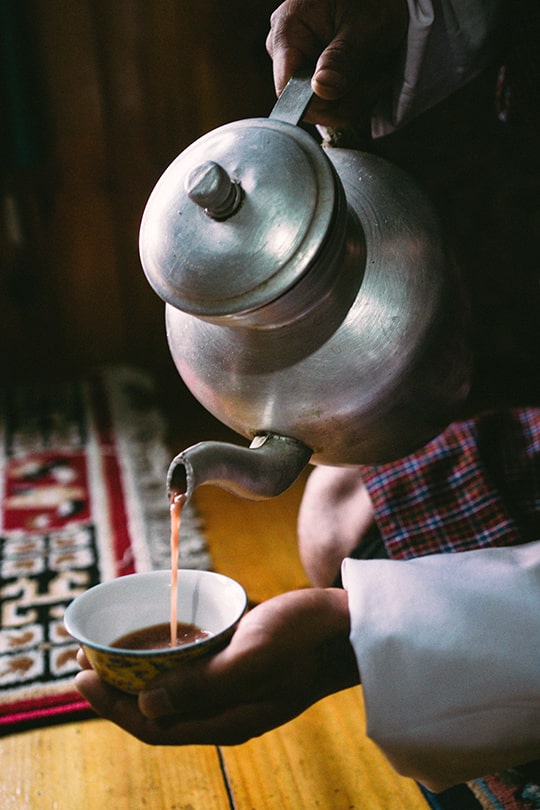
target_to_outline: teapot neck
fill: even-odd
[[[293,484],[307,465],[312,454],[312,450],[298,440],[289,437],[272,434],[261,434],[255,436],[249,448],[228,443],[212,441],[200,442],[177,455],[170,464],[167,476],[167,487],[169,499],[176,494],[184,494],[187,500],[191,497],[196,488],[205,484],[215,485],[249,500],[262,500],[281,494]]]

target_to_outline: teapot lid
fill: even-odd
[[[285,120],[270,117],[244,120],[225,125],[203,136],[180,154],[160,178],[146,205],[140,229],[140,256],[148,281],[162,299],[184,312],[208,318],[237,314],[257,309],[274,300],[298,282],[314,261],[333,223],[340,182],[332,165],[315,139],[306,131]]]

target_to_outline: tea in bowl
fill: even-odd
[[[91,665],[104,681],[122,691],[135,694],[159,674],[192,659],[211,654],[226,646],[247,607],[247,595],[242,586],[228,577],[214,572],[186,569],[178,570],[176,616],[178,624],[175,645],[171,644],[170,613],[171,571],[158,571],[124,576],[95,586],[74,599],[66,609],[64,621],[68,633],[82,646]]]

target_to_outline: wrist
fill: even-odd
[[[335,629],[340,632],[349,636],[350,630],[350,618],[348,596],[347,591],[342,588],[332,587],[324,588],[329,609]]]
[[[355,653],[349,639],[350,629],[350,617],[347,591],[339,588],[325,588],[324,593],[327,606],[328,634],[318,649],[319,664],[321,672],[321,678],[330,677],[332,681],[332,691],[336,691],[356,685],[362,681]]]

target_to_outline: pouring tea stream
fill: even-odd
[[[469,391],[470,366],[458,286],[436,214],[427,198],[404,172],[374,154],[323,145],[299,124],[312,94],[308,75],[290,80],[269,117],[232,122],[206,134],[182,152],[166,170],[150,196],[140,226],[140,256],[148,282],[165,302],[167,339],[178,372],[194,396],[215,417],[252,443],[246,448],[223,442],[201,442],[179,453],[169,468],[167,488],[190,495],[197,486],[211,482],[250,499],[269,498],[287,489],[309,463],[343,466],[387,462],[415,451],[446,427]]]

